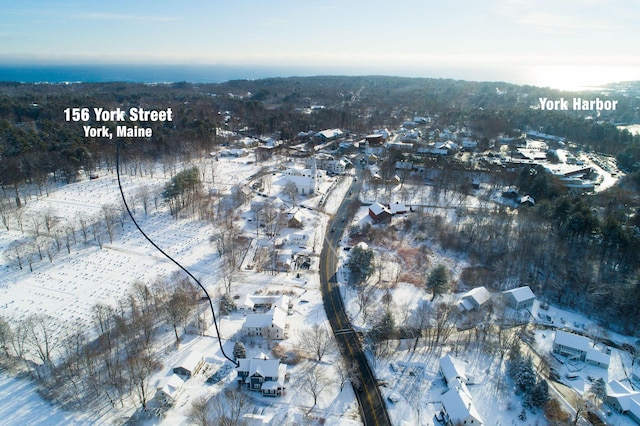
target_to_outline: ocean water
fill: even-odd
[[[51,83],[78,82],[130,82],[153,83],[180,82],[207,83],[217,83],[239,79],[256,79],[274,77],[313,75],[312,70],[270,67],[230,66],[210,66],[204,65],[198,66],[176,65],[34,65],[0,65],[0,81],[6,82]]]

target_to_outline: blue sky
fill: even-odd
[[[192,1],[160,0],[113,1],[59,0],[42,1],[26,0],[16,1],[0,0],[0,63],[84,64],[129,63],[250,65],[284,67],[312,67],[320,73],[387,74],[528,82],[538,79],[579,82],[590,79],[595,83],[624,79],[640,79],[640,57],[636,54],[640,41],[640,9],[637,0],[506,0],[429,2],[416,0],[330,0],[316,1],[266,0]]]

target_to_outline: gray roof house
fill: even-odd
[[[502,293],[507,301],[508,305],[517,310],[524,309],[528,309],[532,307],[536,297],[532,290],[527,286],[520,287],[505,291]]]

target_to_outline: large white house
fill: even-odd
[[[287,312],[279,307],[273,306],[267,313],[261,314],[247,314],[245,321],[242,326],[242,332],[247,336],[260,336],[268,339],[281,340],[285,338]]]
[[[586,337],[560,330],[557,329],[553,345],[553,353],[566,357],[572,360],[584,361],[590,364],[604,368],[608,368],[610,357],[609,355],[600,351],[592,346],[590,340]]]
[[[285,183],[290,182],[294,184],[299,195],[307,195],[315,193],[317,191],[319,183],[319,176],[317,172],[317,169],[313,167],[309,169],[305,169],[291,168],[284,171],[284,175]]]

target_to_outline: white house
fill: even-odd
[[[238,359],[239,364],[237,368],[238,381],[246,385],[249,390],[262,392],[263,396],[281,396],[285,389],[284,385],[286,374],[286,365],[279,362],[279,360],[268,359],[264,354],[260,357],[251,359]]]
[[[161,402],[169,405],[174,403],[184,382],[182,378],[175,374],[159,379],[156,389],[156,397]]]
[[[590,348],[587,352],[585,359],[586,362],[592,365],[607,369],[608,369],[610,362],[610,355],[606,353],[600,351],[594,348]]]
[[[487,289],[483,286],[477,287],[461,295],[460,299],[457,304],[457,305],[461,311],[469,311],[474,309],[478,309],[490,300],[491,296]]]
[[[194,351],[189,351],[182,356],[175,365],[173,369],[173,373],[187,378],[187,379],[198,373],[198,372],[204,365],[204,358],[202,354],[198,352]]]
[[[292,182],[296,187],[298,195],[306,195],[315,193],[318,186],[318,175],[317,170],[313,168],[309,169],[301,169],[291,168],[293,169],[288,169],[284,172],[285,182]]]
[[[443,417],[446,425],[483,425],[482,419],[477,410],[473,404],[470,394],[463,383],[458,382],[455,387],[451,388],[441,396],[442,410]]]
[[[343,131],[339,129],[326,129],[315,134],[315,137],[319,138],[320,140],[324,142],[337,139],[338,138],[344,135]]]
[[[560,355],[565,356],[571,359],[577,359],[583,361],[586,359],[586,354],[591,348],[589,339],[583,336],[566,332],[561,330],[557,330],[554,340],[553,347],[553,352]]]
[[[440,359],[440,367],[439,371],[443,378],[446,384],[450,384],[456,379],[460,380],[463,383],[467,383],[471,381],[467,376],[464,367],[458,359],[454,358],[450,353]]]
[[[290,245],[301,246],[306,246],[307,243],[309,239],[309,235],[304,233],[291,233],[293,234],[289,234],[287,238]]]
[[[274,307],[266,313],[262,314],[247,314],[245,321],[242,326],[242,332],[248,336],[259,336],[270,339],[281,340],[285,338],[287,312],[279,307]]]
[[[625,414],[640,425],[640,392],[634,391],[619,381],[612,381],[607,384],[607,393],[604,402],[621,414]]]
[[[604,368],[608,368],[610,359],[609,355],[600,351],[592,346],[589,339],[583,336],[567,332],[561,330],[557,330],[554,340],[553,347],[553,352],[562,356],[566,356],[568,359],[584,361],[593,365]]]
[[[520,287],[505,291],[502,293],[509,306],[517,310],[524,309],[530,309],[533,305],[536,297],[528,285]]]

